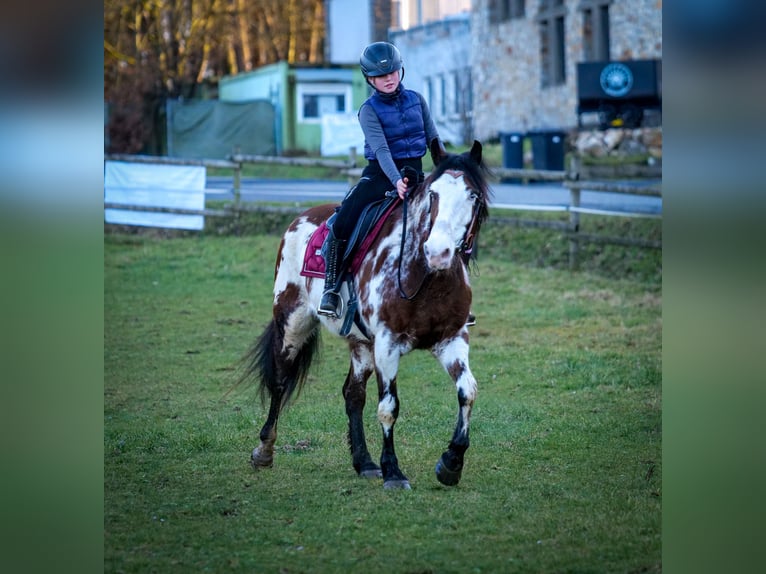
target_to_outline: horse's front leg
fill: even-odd
[[[399,401],[397,393],[396,379],[400,356],[399,351],[392,346],[386,343],[384,337],[377,337],[375,344],[375,362],[379,396],[379,401],[377,414],[383,433],[383,444],[381,458],[381,468],[383,476],[385,489],[410,489],[410,483],[399,467],[394,445],[394,428],[399,412]]]
[[[373,371],[372,349],[368,343],[360,342],[354,342],[349,345],[351,354],[351,364],[343,388],[343,395],[345,400],[346,412],[349,422],[348,440],[352,456],[352,463],[359,476],[367,478],[379,478],[383,476],[380,467],[373,462],[367,447],[364,429],[363,412],[366,400],[366,389],[367,381]]]
[[[459,409],[456,427],[448,448],[442,455],[436,465],[435,471],[437,479],[444,485],[451,486],[458,484],[460,480],[464,462],[464,455],[470,444],[469,435],[470,418],[477,391],[477,383],[469,367],[468,356],[468,337],[466,328],[454,339],[446,343],[438,345],[433,351],[437,358],[456,384]]]

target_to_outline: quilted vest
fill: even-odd
[[[427,150],[426,136],[420,100],[416,92],[402,88],[390,96],[376,92],[366,100],[365,104],[370,104],[380,120],[393,159],[418,158],[424,156]],[[372,150],[365,141],[365,159],[370,160],[376,159]]]

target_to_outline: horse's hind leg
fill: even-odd
[[[435,470],[437,478],[441,483],[450,486],[456,485],[460,480],[464,462],[464,455],[470,444],[469,435],[470,418],[477,391],[477,383],[468,365],[468,342],[466,333],[465,338],[458,337],[434,350],[435,355],[456,384],[459,408],[456,427],[448,448],[442,455],[436,465]]]
[[[373,371],[372,351],[368,343],[359,342],[350,344],[351,362],[343,388],[346,412],[349,422],[348,438],[352,457],[352,464],[359,476],[367,478],[381,478],[382,474],[380,467],[373,462],[367,447],[363,421],[363,412],[366,400],[366,383]]]
[[[262,399],[269,395],[270,401],[269,412],[265,423],[260,432],[260,444],[251,453],[251,463],[255,468],[272,466],[277,427],[280,412],[291,397],[304,383],[313,358],[317,352],[319,337],[319,322],[308,313],[306,306],[293,306],[283,308],[277,307],[274,318],[252,348],[248,356],[249,363],[245,377],[252,375],[258,378]]]
[[[252,452],[251,457],[251,464],[255,469],[263,467],[271,467],[273,464],[274,446],[277,434],[277,424],[279,415],[281,408],[282,395],[272,394],[270,401],[270,406],[267,420],[259,433],[260,443]]]

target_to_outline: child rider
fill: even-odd
[[[400,175],[404,167],[413,168],[422,180],[422,159],[433,140],[440,138],[422,94],[405,88],[401,82],[404,75],[403,63],[399,50],[392,44],[385,42],[375,42],[366,47],[360,57],[361,70],[367,82],[375,91],[360,107],[358,117],[365,139],[364,154],[368,162],[359,181],[347,194],[328,225],[329,233],[322,249],[326,266],[324,290],[318,310],[319,314],[337,318],[340,301],[341,266],[346,244],[365,206],[383,197],[388,190],[395,189],[402,200],[409,187],[418,183]]]

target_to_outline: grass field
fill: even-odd
[[[471,329],[471,365],[480,385],[462,482],[451,489],[437,483],[432,469],[453,431],[458,403],[450,380],[428,353],[415,353],[403,359],[399,376],[401,411],[397,431],[397,455],[414,488],[405,492],[383,491],[381,482],[356,478],[345,441],[346,421],[340,390],[348,364],[343,342],[324,334],[321,356],[302,395],[281,420],[274,468],[255,472],[247,462],[266,414],[252,388],[234,387],[237,361],[269,319],[274,259],[279,238],[274,235],[161,237],[150,234],[105,234],[104,260],[104,551],[106,572],[513,572],[661,572],[661,271],[642,254],[635,258],[613,255],[623,268],[611,274],[610,258],[574,274],[556,264],[540,265],[538,250],[528,265],[510,251],[531,244],[524,230],[489,230],[482,237],[479,272],[473,279],[477,326]],[[376,388],[370,384],[366,414],[369,447],[374,457],[380,452],[380,433],[376,419]],[[560,251],[550,233],[541,240],[551,254]]]

